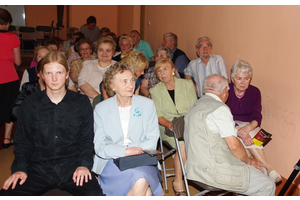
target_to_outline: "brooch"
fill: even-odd
[[[139,107],[136,107],[134,110],[133,116],[137,117],[141,116],[141,111]]]

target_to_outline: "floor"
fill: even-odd
[[[7,149],[2,149],[2,144],[0,147],[0,161],[1,159],[0,166],[0,188],[1,188],[4,182],[9,176],[11,172],[10,173],[10,168],[14,158],[13,152],[14,146],[12,146]],[[28,68],[32,58],[31,56],[23,56],[22,59],[23,64],[18,68],[18,73],[21,78],[24,69]],[[299,188],[294,185],[291,185],[285,194],[287,196],[300,196],[299,189]],[[164,196],[174,196],[174,193],[172,189],[172,182],[174,179],[174,177],[170,177],[167,179],[167,183],[169,190],[167,194],[164,190]],[[284,185],[286,181],[283,177],[283,181],[276,187],[276,195],[279,195],[278,194]],[[1,143],[2,143],[4,136],[4,124],[0,125],[0,139]],[[166,167],[170,169],[173,165],[172,160],[172,158],[168,158],[166,161]],[[189,186],[189,188],[191,195],[193,195],[199,192],[199,191],[192,186]],[[55,192],[51,194],[54,195],[67,195],[64,193],[55,193]],[[14,132],[16,125],[15,123],[14,128],[12,135],[14,135]],[[165,189],[165,185],[163,182],[163,189]]]

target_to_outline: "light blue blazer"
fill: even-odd
[[[122,129],[116,95],[98,104],[97,105],[94,111],[94,144],[95,152],[94,163],[92,171],[100,175],[108,160],[111,159],[125,156],[125,151],[127,147],[123,146],[124,135]],[[157,117],[155,105],[151,99],[137,95],[133,95],[129,121],[128,133],[127,137],[133,142],[127,146],[130,147],[140,147],[143,149],[156,149],[159,136],[158,118]]]

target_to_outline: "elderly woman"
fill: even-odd
[[[132,51],[133,47],[133,41],[130,37],[126,35],[122,35],[121,37],[120,35],[119,41],[119,45],[121,52],[121,53],[113,57],[113,60],[118,61],[122,60],[121,59],[121,55],[124,53],[127,53],[131,51]]]
[[[87,60],[95,60],[95,58],[92,54],[94,51],[93,45],[89,38],[83,38],[79,40],[76,45],[76,49],[78,49],[78,51],[80,58],[75,60],[71,63],[70,70],[70,77],[75,84],[77,85],[78,83],[78,77],[81,70],[83,66],[83,62]]]
[[[174,148],[176,148],[174,136],[167,135],[165,131],[169,130],[173,131],[173,125],[172,120],[176,117],[184,116],[190,107],[196,102],[197,98],[192,81],[178,78],[174,77],[175,73],[175,67],[171,60],[167,58],[165,58],[158,61],[155,66],[155,74],[161,82],[157,83],[153,88],[150,88],[151,97],[154,101],[158,118],[158,121],[160,125],[160,130],[161,138],[168,143]],[[172,184],[174,191],[176,196],[182,196],[186,195],[182,182],[182,172],[177,151],[174,158],[175,178]],[[186,158],[184,142],[180,142],[180,149],[182,153],[183,160],[185,163]]]
[[[106,70],[111,66],[117,62],[112,60],[112,56],[113,56],[116,48],[116,44],[111,38],[107,37],[103,37],[97,41],[97,55],[98,59],[96,60],[90,60],[83,62],[83,67],[79,75],[78,80],[78,85],[82,93],[86,95],[90,98],[91,104],[93,100],[93,99],[100,94],[99,84],[102,82],[102,78]]]
[[[150,94],[149,89],[155,86],[160,80],[155,76],[154,71],[154,66],[155,62],[153,61],[150,62],[154,62],[153,67],[149,67],[142,80],[141,85],[141,92],[143,96],[148,97],[150,98]],[[155,58],[156,62],[161,59],[164,58],[169,58],[171,61],[173,57],[173,53],[172,50],[168,47],[167,47],[162,46],[158,48],[156,52],[156,56]],[[175,77],[180,78],[180,76],[178,72],[176,70],[175,72]]]
[[[240,139],[246,148],[251,154],[250,156],[255,158],[261,161],[266,165],[266,169],[269,176],[275,183],[281,181],[281,177],[267,161],[265,156],[264,151],[262,146],[258,146],[254,144],[252,138],[249,134],[252,130],[257,132],[256,128],[261,125],[262,116],[261,112],[262,108],[261,103],[261,95],[260,91],[257,87],[250,85],[252,78],[252,69],[249,63],[243,60],[236,61],[231,70],[231,79],[229,95],[228,99],[227,104],[231,111],[238,131],[237,135]],[[253,137],[256,133],[253,132]]]
[[[128,63],[121,61],[109,68],[105,73],[103,81],[106,89],[109,96],[114,96],[96,105],[94,113],[94,129],[95,135],[94,139],[95,149],[95,154],[93,170],[99,177],[100,184],[104,194],[111,196],[135,195],[139,196],[150,195],[162,195],[162,189],[158,175],[157,167],[153,166],[141,166],[120,171],[120,169],[114,164],[113,159],[140,154],[142,154],[144,149],[156,149],[156,147],[159,135],[158,122],[156,114],[155,106],[152,100],[133,94],[135,83],[135,78]]]

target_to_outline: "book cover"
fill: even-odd
[[[273,135],[267,132],[263,129],[261,128],[255,135],[253,138],[253,141],[255,145],[259,146],[263,145],[263,146],[267,145],[267,143],[273,138],[271,138],[272,136]]]

